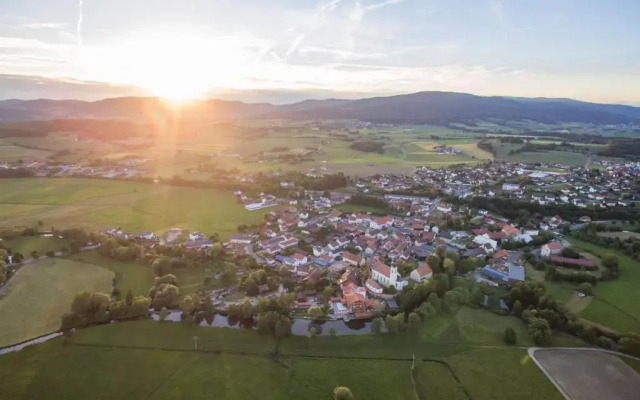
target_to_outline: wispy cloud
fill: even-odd
[[[83,14],[83,0],[79,0],[78,6],[79,10],[78,20],[77,23],[77,37],[78,45],[82,47],[82,34]]]
[[[320,10],[325,13],[328,12],[329,12],[336,8],[343,0],[332,0],[327,3],[323,5],[320,6]]]
[[[386,0],[381,2],[365,6],[364,8],[365,12],[367,12],[382,8],[388,6],[405,2],[407,0]]]
[[[27,23],[21,26],[25,27],[23,28],[32,29],[63,29],[65,28],[67,24],[66,23],[56,22],[34,22],[32,23]]]
[[[293,41],[289,47],[285,55],[285,58],[287,58],[297,50],[303,42],[306,36],[306,34],[299,34]]]

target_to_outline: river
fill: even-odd
[[[314,322],[309,319],[293,319],[292,328],[292,335],[307,336],[312,322],[318,331],[318,335],[328,335],[329,328],[333,328],[337,336],[350,335],[371,334],[371,320],[362,320],[346,322],[339,320],[334,320],[322,322]],[[210,326],[206,321],[201,321],[200,326],[218,328],[243,329],[255,329],[255,323],[251,324],[246,324],[239,321],[234,321],[230,322],[226,316],[216,314],[213,322]],[[170,311],[165,321],[180,322],[181,311]],[[159,315],[155,313],[151,315],[154,320],[159,320]]]

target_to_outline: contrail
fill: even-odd
[[[82,47],[82,32],[83,12],[83,0],[79,0],[79,5],[78,3],[79,9],[79,13],[77,25],[77,37],[78,45]]]

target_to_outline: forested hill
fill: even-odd
[[[575,122],[601,124],[640,123],[640,108],[623,105],[589,103],[566,99],[485,97],[468,94],[447,92],[420,92],[412,94],[351,100],[309,100],[289,105],[251,104],[234,101],[216,100],[199,101],[180,108],[181,116],[187,118],[226,119],[253,118],[276,118],[292,120],[321,120],[354,119],[382,123],[411,124],[447,124],[457,122],[495,119],[507,121],[524,120],[546,123]],[[174,113],[176,109],[156,98],[128,97],[89,102],[73,100],[12,100],[0,101],[0,122],[60,119],[113,119],[144,120]]]

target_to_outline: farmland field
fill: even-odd
[[[67,259],[92,265],[108,269],[113,272],[116,282],[116,287],[120,290],[121,296],[125,296],[130,289],[134,295],[147,295],[149,289],[152,285],[154,276],[150,266],[142,264],[141,262],[129,261],[131,262],[117,261],[104,257],[94,250],[84,252],[70,255],[66,257]]]
[[[274,358],[275,342],[273,338],[250,331],[196,327],[179,323],[139,321],[113,324],[89,328],[74,333],[66,344],[57,339],[0,357],[0,391],[13,399],[39,398],[55,393],[57,397],[70,399],[99,398],[121,399],[136,398],[200,399],[211,398],[238,399],[254,398],[271,399],[329,399],[334,386],[349,386],[357,399],[412,399],[414,391],[420,398],[481,399],[562,399],[561,395],[520,349],[468,347],[453,340],[436,345],[418,333],[376,336],[308,337],[292,337],[283,339]],[[410,371],[413,353],[416,357],[415,389],[411,381]],[[198,336],[198,351],[194,351],[193,336]]]
[[[405,153],[404,161],[412,164],[430,166],[437,168],[437,167],[463,163],[478,163],[480,160],[492,158],[491,154],[482,150],[477,147],[477,142],[466,143],[461,143],[447,142],[447,145],[465,152],[451,155],[438,153],[434,151],[434,147],[445,143],[431,142],[413,142],[404,145],[403,149]]]
[[[133,182],[87,179],[46,179],[15,179],[2,181],[3,190],[0,194],[0,207],[19,205],[11,215],[4,214],[0,220],[0,226],[32,226],[41,220],[46,227],[66,228],[74,226],[92,230],[100,230],[115,227],[119,227],[133,232],[150,231],[163,231],[175,227],[208,233],[219,233],[222,238],[227,238],[236,231],[238,224],[254,224],[263,220],[263,216],[268,210],[249,212],[240,205],[230,191],[167,186]]]
[[[640,310],[637,305],[640,301],[640,293],[638,289],[640,282],[640,263],[618,252],[575,239],[571,238],[571,243],[576,247],[601,257],[607,254],[613,254],[619,258],[620,276],[617,280],[600,283],[594,287],[594,297],[590,304],[585,308],[581,315],[584,318],[622,332],[640,332]]]
[[[501,158],[506,161],[530,163],[558,163],[577,166],[584,165],[590,155],[580,153],[557,151],[546,151],[544,152],[524,152],[513,155],[507,155]]]
[[[130,289],[134,295],[146,295],[153,283],[154,277],[151,267],[140,261],[130,261],[126,262],[114,260],[103,256],[93,249],[89,251],[70,255],[65,258],[68,259],[102,267],[107,269],[113,272],[116,280],[116,286],[120,292],[121,297],[124,297]],[[217,271],[210,270],[208,266],[207,268],[176,268],[172,269],[171,273],[176,276],[181,295],[186,295],[202,289],[205,276],[213,276]]]
[[[0,300],[0,346],[11,344],[51,332],[59,328],[61,315],[68,311],[72,300],[76,293],[84,290],[110,292],[112,283],[113,274],[106,269],[91,265],[68,260],[54,259],[43,259],[37,262],[23,266],[2,290],[4,295]]]
[[[635,398],[640,388],[640,376],[620,358],[610,354],[591,351],[558,349],[540,349],[535,351],[534,356],[544,369],[551,375],[551,379],[565,391],[570,399],[588,399],[592,398],[613,399],[628,399]],[[596,379],[585,379],[585,377],[593,377]]]
[[[44,237],[46,236],[22,236],[3,242],[2,242],[7,248],[11,248],[13,252],[18,252],[22,254],[26,257],[31,257],[31,252],[36,251],[40,255],[44,255],[48,251],[52,251],[56,252],[61,250],[63,248],[69,248],[69,241],[65,239],[54,236]]]

